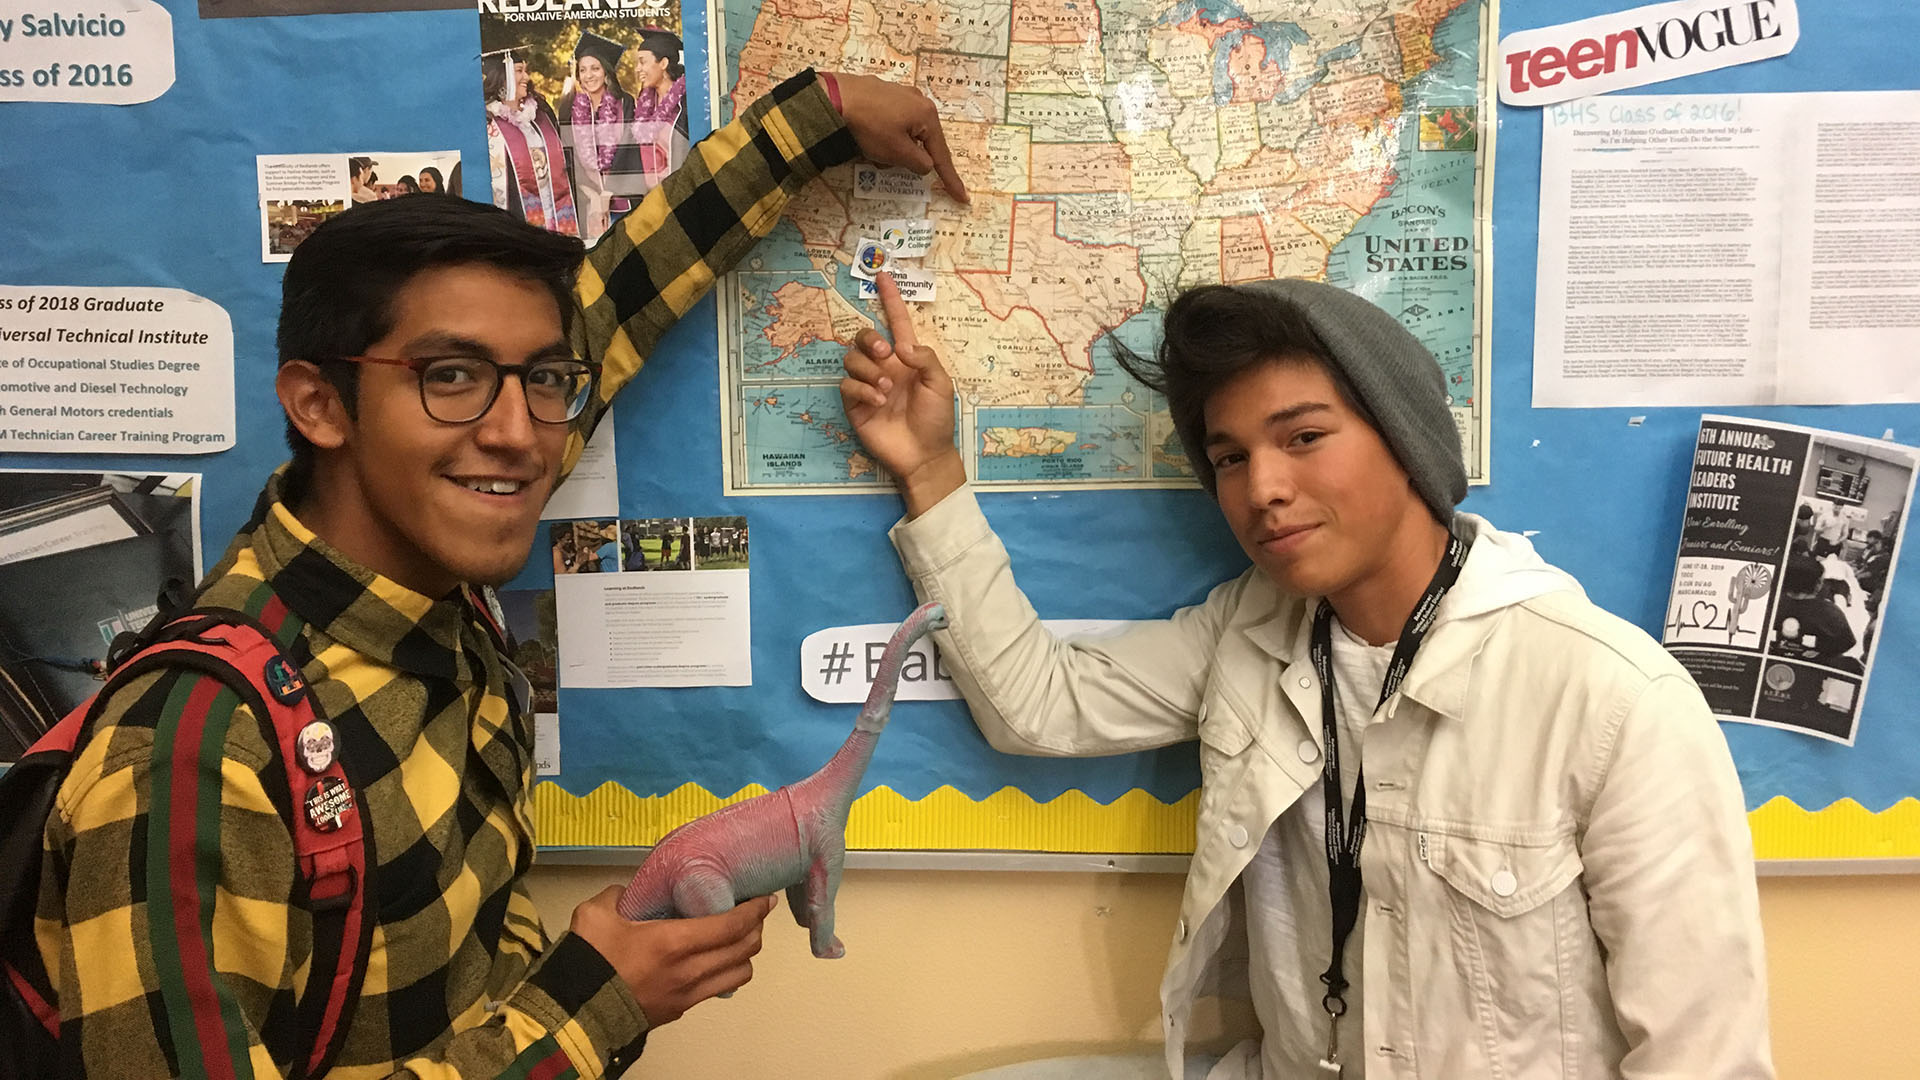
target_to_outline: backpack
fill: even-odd
[[[0,779],[0,1080],[46,1077],[58,1073],[60,1024],[50,980],[34,940],[34,917],[38,903],[44,829],[59,790],[111,693],[140,674],[162,668],[190,668],[219,679],[248,706],[282,759],[294,810],[290,827],[297,865],[294,902],[312,913],[314,946],[307,991],[296,1009],[306,1055],[295,1062],[294,1077],[320,1077],[337,1055],[358,997],[370,950],[371,924],[365,905],[369,887],[361,814],[339,812],[356,804],[334,746],[322,771],[304,768],[302,734],[318,720],[298,668],[285,658],[269,627],[238,611],[207,608],[176,617],[160,616],[137,635],[123,634],[110,652],[106,685],[41,738]],[[327,732],[323,725],[307,733],[317,738]]]

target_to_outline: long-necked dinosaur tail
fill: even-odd
[[[913,644],[929,632],[944,628],[947,624],[944,606],[937,602],[930,602],[920,606],[895,630],[883,653],[872,687],[855,724],[856,730],[878,732],[885,726],[895,697],[902,668]]]

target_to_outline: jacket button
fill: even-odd
[[[1236,847],[1244,847],[1249,839],[1249,832],[1244,826],[1236,824],[1230,831],[1229,836],[1230,842]]]
[[[1178,921],[1176,931],[1176,938],[1177,942],[1184,943],[1187,938],[1187,925],[1186,920],[1182,919]]]
[[[1208,717],[1208,707],[1203,701],[1198,710],[1196,716],[1196,722],[1200,724],[1204,724]]]
[[[1310,739],[1304,739],[1299,742],[1297,750],[1300,760],[1306,763],[1315,762],[1320,756],[1319,747]]]
[[[1302,676],[1299,681],[1299,686],[1304,689],[1309,688],[1313,685],[1312,679],[1306,676]]]
[[[1489,882],[1491,890],[1498,896],[1504,898],[1512,896],[1517,889],[1517,880],[1515,876],[1510,870],[1503,868],[1493,874]]]

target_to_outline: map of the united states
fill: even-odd
[[[1484,13],[1478,0],[924,0],[724,0],[716,14],[725,51],[723,118],[801,67],[871,73],[916,84],[939,104],[947,137],[973,202],[962,206],[935,189],[930,203],[855,195],[852,166],[831,170],[798,198],[780,227],[722,287],[722,361],[729,404],[729,482],[734,490],[861,490],[886,482],[849,432],[836,395],[842,355],[855,334],[874,319],[850,271],[858,245],[888,219],[931,217],[935,240],[918,265],[934,275],[936,299],[914,307],[918,334],[949,366],[961,394],[959,437],[980,484],[1015,486],[1166,485],[1192,482],[1162,405],[1117,368],[1113,344],[1149,352],[1160,312],[1181,287],[1286,276],[1330,280],[1383,304],[1429,345],[1448,372],[1473,468],[1481,436],[1474,290],[1479,267],[1473,222],[1482,171],[1478,110]]]

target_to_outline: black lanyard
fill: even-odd
[[[1346,827],[1342,804],[1334,677],[1331,658],[1332,606],[1323,599],[1317,610],[1312,630],[1311,658],[1320,682],[1324,739],[1323,785],[1325,796],[1325,833],[1332,915],[1332,950],[1330,966],[1321,978],[1327,989],[1322,1002],[1332,1025],[1348,1010],[1344,995],[1349,985],[1343,971],[1344,949],[1358,918],[1361,884],[1360,853],[1366,829],[1364,770],[1357,767],[1351,831]],[[1397,691],[1420,645],[1433,625],[1441,599],[1456,581],[1468,554],[1469,542],[1451,535],[1444,558],[1403,628],[1386,673],[1376,710]],[[1331,1032],[1328,1057],[1323,1066],[1337,1066],[1337,1046]]]

